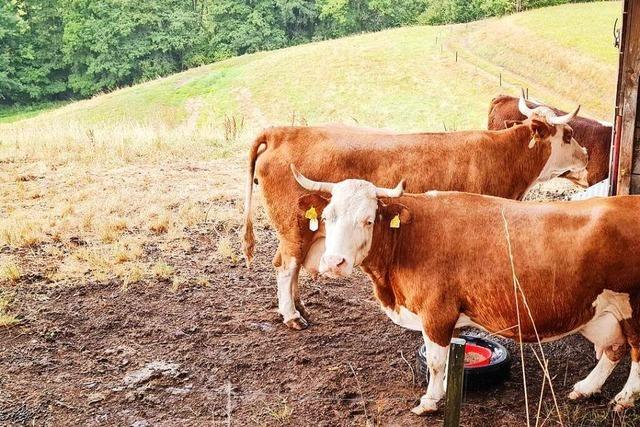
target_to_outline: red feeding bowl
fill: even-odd
[[[464,364],[465,368],[470,368],[475,367],[486,366],[490,364],[492,355],[492,351],[488,348],[468,343],[465,347],[465,362]]]

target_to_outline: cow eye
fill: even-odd
[[[367,226],[372,226],[374,222],[373,219],[369,218],[364,220],[364,224]]]
[[[566,143],[571,143],[571,141],[573,137],[573,131],[565,128],[563,136],[563,141]]]

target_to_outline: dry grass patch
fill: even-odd
[[[19,319],[15,316],[8,313],[7,310],[10,303],[10,299],[6,296],[0,293],[0,327],[6,327],[13,326],[19,323]]]
[[[212,286],[211,285],[211,283],[208,277],[201,275],[202,276],[197,276],[195,279],[195,284],[199,286],[206,287]]]
[[[145,275],[145,269],[143,265],[138,263],[128,263],[128,264],[120,266],[116,269],[116,275],[122,282],[122,290],[127,291],[130,285],[135,284],[140,282],[144,279]]]
[[[114,263],[119,264],[132,261],[138,260],[144,253],[144,251],[141,244],[136,240],[129,240],[121,241],[116,244],[113,249],[113,259]]]
[[[180,223],[185,227],[191,227],[205,221],[206,213],[202,207],[196,203],[188,202],[180,206],[177,213]]]
[[[216,247],[216,253],[220,258],[229,260],[234,263],[234,264],[238,262],[239,258],[234,248],[230,237],[226,236],[221,236],[218,240]]]
[[[4,244],[14,248],[27,247],[34,247],[41,243],[46,239],[42,229],[42,224],[36,222],[29,219],[24,216],[15,216],[3,219],[0,223],[0,244]]]
[[[152,271],[155,277],[160,280],[164,280],[168,281],[172,278],[175,272],[174,267],[162,261],[158,261],[152,266]]]
[[[21,278],[23,274],[22,269],[16,264],[12,262],[8,262],[6,263],[0,264],[0,284],[5,283],[14,284],[18,282]]]
[[[168,232],[170,228],[171,224],[171,215],[167,212],[163,212],[158,214],[153,214],[149,220],[149,230],[156,234],[163,234]]]

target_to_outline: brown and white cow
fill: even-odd
[[[632,360],[630,375],[623,389],[613,400],[618,410],[632,406],[640,391],[640,196],[602,198],[573,202],[521,202],[469,193],[433,191],[425,194],[403,194],[402,183],[393,190],[380,188],[367,181],[350,179],[337,183],[311,181],[294,170],[295,178],[303,188],[314,192],[298,199],[299,213],[313,204],[325,220],[325,248],[320,261],[320,273],[333,277],[347,277],[358,265],[372,280],[376,297],[387,315],[399,325],[422,332],[426,347],[430,380],[425,394],[413,411],[418,414],[436,411],[445,390],[443,378],[449,343],[456,327],[473,326],[513,339],[519,336],[515,291],[504,217],[508,226],[514,268],[536,328],[528,318],[520,299],[522,341],[553,340],[578,332],[594,343],[599,361],[591,373],[575,385],[569,397],[573,400],[597,393],[630,344]]]
[[[273,261],[277,271],[278,309],[288,327],[303,330],[307,325],[298,289],[298,276],[301,266],[315,276],[321,245],[315,245],[316,250],[309,252],[312,245],[324,237],[323,225],[316,232],[309,230],[309,221],[300,219],[291,207],[304,192],[294,181],[288,166],[294,162],[305,174],[319,180],[338,181],[351,177],[367,179],[382,185],[389,185],[407,175],[407,189],[418,192],[434,189],[465,191],[518,199],[538,180],[547,180],[567,171],[584,172],[588,153],[570,136],[571,130],[566,124],[578,111],[560,117],[544,109],[533,113],[523,123],[501,131],[467,131],[444,133],[399,134],[342,127],[282,127],[266,129],[256,140],[250,150],[246,193],[243,250],[248,264],[254,255],[254,239],[251,215],[251,204],[254,176],[262,187],[262,192],[269,217],[278,235],[279,246]]]
[[[574,138],[589,151],[589,163],[587,167],[587,178],[589,187],[607,178],[609,173],[609,163],[612,134],[612,124],[579,116],[575,116],[569,123],[574,132]],[[511,122],[515,120],[523,120],[527,117],[520,111],[518,98],[505,95],[500,95],[491,101],[488,117],[488,129],[493,130],[503,129]],[[526,108],[533,109],[537,108],[542,105],[528,100],[526,104]],[[553,107],[549,107],[556,115],[563,115],[567,113]]]

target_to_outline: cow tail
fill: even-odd
[[[247,266],[249,266],[254,256],[255,242],[255,238],[253,230],[252,211],[252,195],[256,162],[259,155],[263,152],[266,147],[267,141],[267,134],[265,130],[254,140],[249,153],[248,166],[248,172],[246,180],[244,207],[244,222],[242,230],[242,249],[246,262]]]

